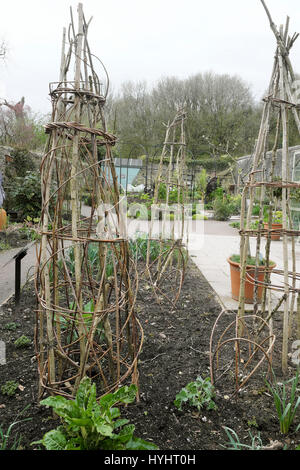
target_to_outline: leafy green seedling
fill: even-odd
[[[213,399],[215,395],[213,385],[212,385],[209,377],[202,379],[200,375],[195,381],[188,384],[177,394],[174,402],[175,406],[181,411],[184,403],[188,403],[190,405],[196,407],[200,411],[204,406],[209,410],[213,410],[217,409],[217,406]]]
[[[6,324],[4,328],[7,330],[12,331],[16,330],[17,328],[17,324],[14,322],[10,322]]]
[[[17,349],[18,348],[24,348],[28,347],[31,343],[31,339],[24,335],[23,335],[19,337],[14,343]]]
[[[4,395],[11,396],[15,395],[16,391],[17,390],[19,385],[17,382],[13,381],[7,381],[1,388],[1,393]]]
[[[135,385],[121,387],[116,392],[108,394],[102,397],[97,401],[96,396],[96,387],[88,377],[84,377],[81,382],[74,400],[69,400],[61,396],[51,396],[40,402],[45,406],[52,407],[55,413],[62,418],[62,425],[46,433],[41,440],[31,444],[42,444],[48,450],[156,450],[157,446],[134,436],[135,425],[128,424],[129,420],[120,418],[120,410],[115,406],[118,402],[128,404],[133,402],[136,398],[137,388]]]

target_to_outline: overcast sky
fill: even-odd
[[[250,85],[256,99],[260,99],[269,82],[276,43],[260,0],[82,0],[86,20],[93,16],[89,32],[89,41],[91,49],[104,63],[109,73],[112,91],[116,92],[122,82],[129,80],[135,81],[146,80],[150,87],[165,75],[185,78],[200,72],[210,71],[238,75]],[[71,5],[76,16],[78,0],[0,0],[1,9],[0,24],[0,37],[8,43],[9,51],[6,64],[0,64],[0,97],[16,103],[23,95],[26,102],[35,112],[46,113],[52,109],[48,94],[49,82],[58,81],[63,26],[69,27]],[[290,16],[290,34],[300,31],[300,0],[266,0],[274,21],[279,26]],[[291,58],[296,72],[300,72],[300,37],[291,51]]]

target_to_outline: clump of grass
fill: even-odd
[[[257,435],[252,435],[252,434],[249,430],[249,435],[251,440],[251,444],[245,444],[241,442],[236,432],[232,429],[228,427],[224,426],[222,427],[225,431],[229,440],[227,444],[225,446],[221,446],[224,447],[228,450],[262,450],[263,446],[259,431]]]
[[[12,429],[17,425],[23,422],[31,420],[33,418],[29,418],[17,419],[28,409],[29,405],[26,408],[18,414],[13,423],[8,426],[6,433],[0,425],[0,450],[17,450],[20,448],[21,438],[18,434],[15,435],[12,442],[11,443],[12,435],[11,437],[12,431]]]
[[[293,424],[296,412],[300,404],[300,399],[299,392],[297,389],[299,382],[299,367],[294,378],[282,383],[277,383],[275,375],[273,371],[274,385],[267,381],[266,382],[268,388],[273,397],[280,425],[280,432],[283,434],[287,434]],[[296,433],[300,428],[300,423],[295,430]],[[287,392],[290,385],[290,393]]]

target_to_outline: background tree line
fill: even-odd
[[[189,154],[193,158],[207,163],[207,169],[222,156],[227,155],[235,157],[252,154],[259,129],[262,107],[262,100],[256,101],[249,85],[244,82],[240,77],[210,72],[196,74],[186,79],[171,77],[162,78],[150,90],[146,81],[140,82],[124,82],[119,92],[115,94],[111,94],[108,100],[106,110],[110,130],[117,135],[120,142],[117,148],[121,157],[133,157],[142,155],[142,146],[151,157],[163,143],[165,134],[164,124],[174,117],[177,110],[184,107],[187,113],[186,130],[186,138]],[[300,145],[300,139],[292,121],[290,127],[291,145]],[[276,124],[275,112],[270,128],[270,146],[272,145]]]
[[[145,154],[159,157],[165,136],[165,124],[173,119],[178,109],[185,108],[187,114],[186,127],[186,140],[189,159],[199,160],[208,171],[216,167],[222,170],[233,158],[252,153],[258,133],[262,109],[262,100],[255,100],[250,86],[239,77],[211,72],[197,74],[185,79],[174,77],[161,78],[151,89],[146,82],[124,82],[117,93],[110,93],[105,108],[107,122],[109,130],[117,135],[119,143],[116,148],[116,156],[129,157],[139,157]],[[0,144],[32,150],[42,150],[46,140],[43,126],[51,117],[34,114],[23,98],[15,104],[0,99]],[[289,130],[291,146],[300,144],[300,139],[292,119]],[[276,126],[276,110],[270,126],[270,148],[273,142]],[[4,58],[6,52],[4,43],[0,52],[0,58]]]

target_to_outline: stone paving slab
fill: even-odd
[[[227,258],[234,254],[238,254],[240,249],[240,238],[236,230],[233,235],[222,236],[220,227],[220,231],[218,235],[210,233],[204,232],[204,240],[201,249],[194,245],[190,246],[189,252],[194,262],[211,285],[215,291],[221,303],[226,309],[236,311],[239,303],[231,298],[230,270]],[[282,241],[272,241],[271,246],[270,257],[276,264],[276,269],[283,269],[283,252]],[[273,284],[283,287],[283,279],[281,275],[273,273],[271,279]],[[282,294],[280,291],[272,291],[272,306],[275,306]],[[296,262],[299,270],[300,252],[300,244],[296,242]],[[256,245],[256,239],[251,237],[250,242],[251,253],[255,255]],[[264,256],[265,250],[266,239],[261,240],[261,252]],[[246,311],[254,310],[252,304],[245,304]],[[291,240],[288,244],[289,256],[291,260]],[[214,221],[209,221],[212,225]],[[224,221],[224,228],[226,223]]]
[[[7,301],[10,296],[14,294],[15,284],[15,260],[12,258],[22,249],[20,247],[7,250],[0,252],[0,306]],[[37,246],[33,245],[29,247],[27,254],[21,261],[21,285],[24,285],[28,278],[30,278],[34,275],[34,271],[36,262],[36,247]]]

